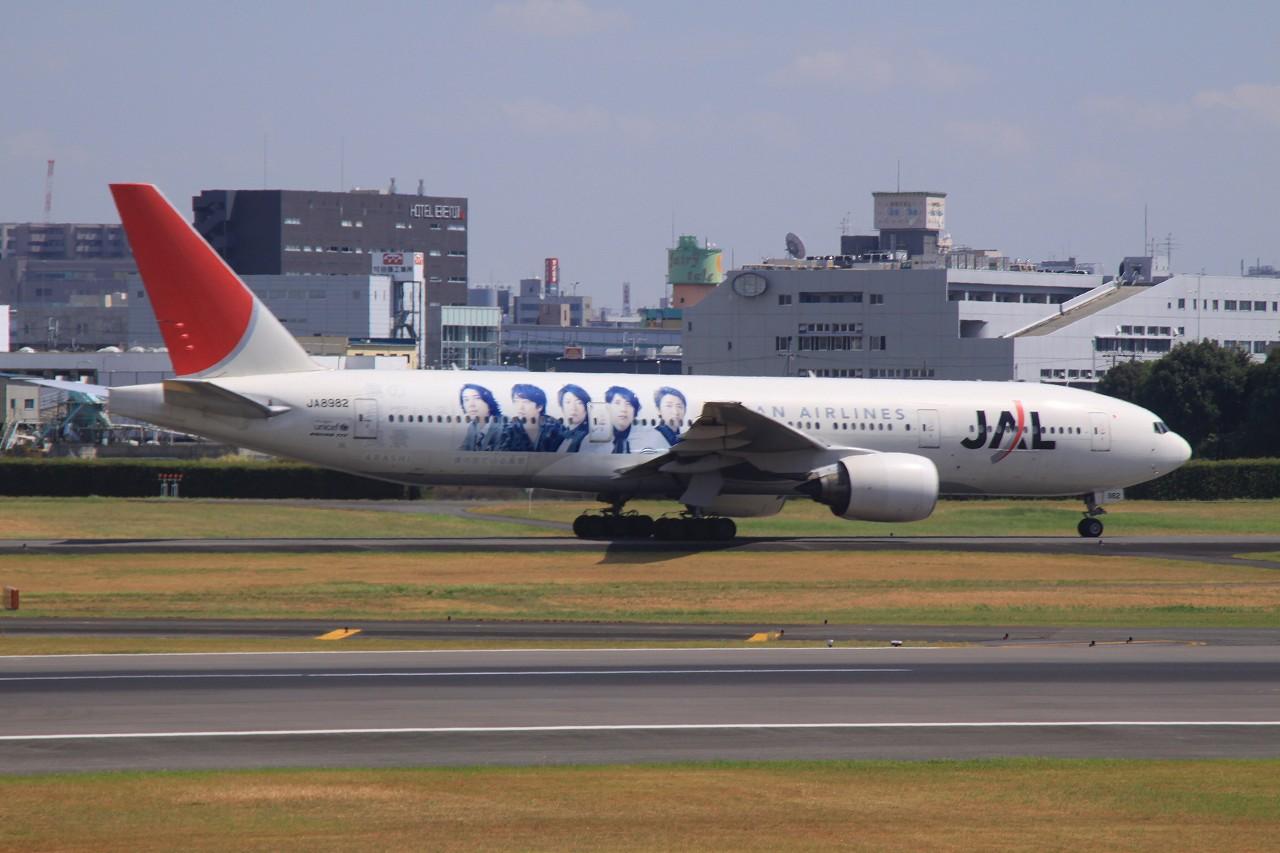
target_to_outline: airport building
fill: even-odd
[[[923,193],[920,202],[909,211],[876,194],[877,224],[891,224],[878,235],[843,240],[843,249],[861,248],[862,254],[777,259],[732,270],[724,283],[684,314],[684,369],[689,374],[790,375],[878,378],[921,378],[1041,381],[1090,387],[1119,361],[1159,358],[1179,343],[1208,340],[1249,353],[1257,361],[1280,344],[1280,280],[1254,276],[1170,275],[1157,257],[1125,258],[1117,276],[1099,275],[1076,263],[1036,264],[983,250],[949,248],[943,227],[942,193]]]
[[[240,275],[358,275],[369,273],[369,255],[374,252],[422,252],[426,261],[426,302],[444,305],[467,304],[468,258],[468,199],[461,197],[427,196],[420,183],[418,194],[396,193],[393,182],[391,191],[363,190],[340,192],[289,190],[205,190],[193,199],[194,226]]]
[[[126,295],[129,279],[137,270],[121,225],[94,223],[0,223],[0,302],[12,306],[4,329],[14,347],[96,349],[107,345],[123,345],[127,332]]]

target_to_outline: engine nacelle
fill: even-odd
[[[874,453],[844,457],[834,465],[820,471],[818,477],[810,482],[805,490],[816,500],[829,506],[835,515],[850,520],[890,522],[904,522],[925,519],[932,513],[938,497],[939,483],[937,469],[931,460],[920,455],[901,453]]]

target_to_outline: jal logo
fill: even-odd
[[[992,458],[992,463],[998,463],[1015,450],[1054,450],[1057,442],[1043,439],[1039,413],[1035,411],[1026,412],[1021,402],[1014,400],[1015,411],[1001,410],[988,440],[988,420],[986,411],[977,410],[975,434],[961,441],[962,446],[970,450],[989,449],[998,451]],[[1030,431],[1030,448],[1026,441]],[[1006,436],[1011,436],[1006,446]]]
[[[402,254],[384,253],[382,257],[382,264],[389,266],[398,266],[404,264],[404,258]]]

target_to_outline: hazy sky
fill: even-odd
[[[0,23],[0,222],[40,219],[46,159],[57,158],[53,218],[62,221],[118,221],[105,184],[121,180],[154,182],[189,216],[191,196],[203,188],[262,188],[264,135],[270,188],[338,189],[343,148],[347,186],[384,187],[393,175],[404,192],[425,177],[428,193],[470,197],[470,279],[503,282],[540,274],[543,256],[560,256],[563,278],[604,304],[619,305],[621,281],[632,281],[635,303],[657,303],[673,229],[712,240],[739,264],[782,253],[785,232],[799,232],[813,253],[836,252],[844,217],[855,234],[871,231],[871,191],[893,189],[899,159],[903,188],[948,192],[947,225],[956,242],[1034,259],[1074,255],[1113,271],[1123,255],[1141,252],[1145,203],[1152,236],[1173,233],[1175,270],[1236,273],[1242,258],[1280,265],[1280,2],[867,3],[843,2],[608,2],[604,0],[505,0],[501,2],[44,2],[7,5]]]

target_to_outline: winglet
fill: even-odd
[[[288,331],[268,311],[223,260],[152,184],[111,184],[111,190],[176,374],[183,376],[222,376],[319,370]]]

